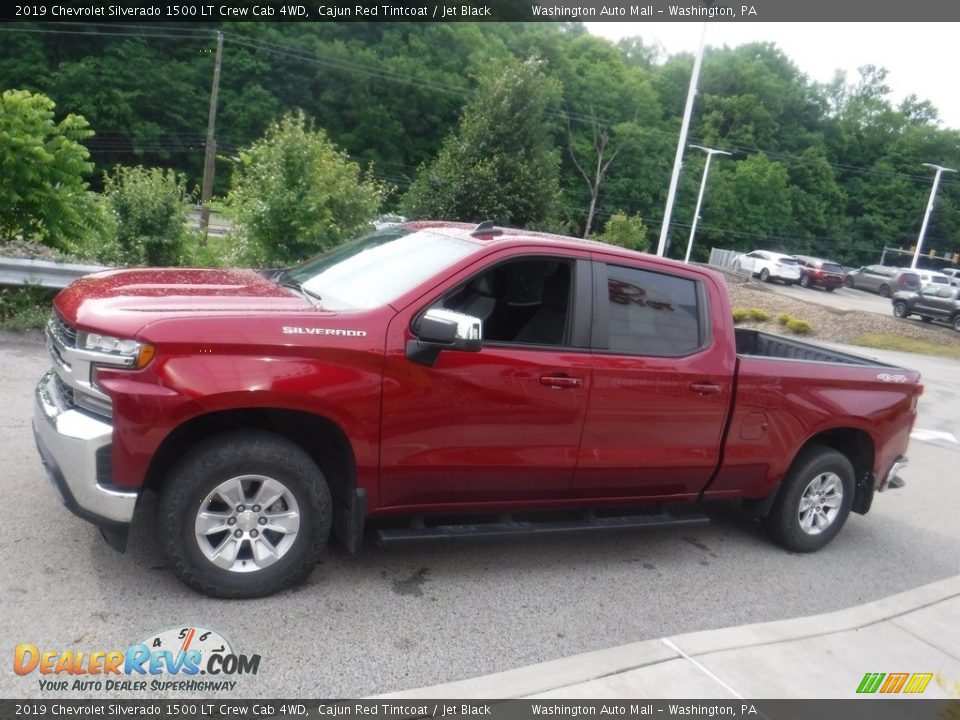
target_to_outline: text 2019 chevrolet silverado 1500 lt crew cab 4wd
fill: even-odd
[[[173,568],[184,582],[214,596],[261,596],[298,581],[311,572],[331,533],[353,551],[372,525],[382,541],[693,522],[699,515],[669,515],[663,508],[694,501],[741,499],[750,503],[775,540],[792,551],[816,551],[837,534],[850,512],[867,513],[876,491],[897,485],[921,389],[918,373],[760,332],[734,330],[724,279],[713,271],[596,243],[527,232],[449,223],[408,223],[383,230],[283,272],[189,269],[108,271],[80,279],[57,296],[47,334],[54,367],[37,387],[34,427],[40,454],[66,506],[101,527],[108,542],[122,549],[139,498],[146,487],[160,492],[158,531]]]

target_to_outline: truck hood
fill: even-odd
[[[130,335],[148,323],[164,316],[189,316],[219,313],[294,313],[316,310],[313,305],[294,291],[274,284],[251,269],[157,269],[112,270],[82,277],[59,294],[54,303],[56,310],[69,322],[78,326]]]

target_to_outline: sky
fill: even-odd
[[[707,26],[706,45],[719,47],[726,45],[732,47],[755,41],[774,42],[812,81],[829,82],[838,68],[846,72],[848,82],[854,82],[859,76],[856,68],[869,64],[885,67],[889,72],[886,83],[891,87],[891,98],[895,103],[914,93],[921,100],[928,100],[937,108],[943,127],[960,128],[960,85],[957,81],[960,39],[960,23],[809,23],[713,22]],[[590,33],[613,40],[639,35],[647,45],[660,42],[667,54],[696,52],[703,26],[701,22],[661,22],[643,23],[585,22]]]

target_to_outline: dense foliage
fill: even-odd
[[[184,179],[174,171],[157,168],[148,169],[139,166],[130,168],[118,167],[106,178],[104,194],[116,226],[115,235],[115,246],[99,253],[101,260],[133,265],[167,266],[179,264],[183,257],[186,234],[185,223],[189,206]],[[109,256],[111,252],[115,253],[115,259]]]
[[[55,103],[47,97],[21,90],[6,90],[0,96],[0,239],[20,237],[26,240],[40,239],[55,247],[64,248],[70,238],[86,234],[99,217],[93,196],[88,191],[85,177],[93,168],[88,151],[82,143],[93,134],[84,118],[70,113],[59,121],[55,121]]]
[[[558,160],[549,131],[545,126],[546,112],[558,87],[542,75],[539,61],[531,61],[494,68],[483,76],[477,93],[466,106],[458,131],[447,139],[434,162],[423,168],[402,200],[401,208],[407,216],[430,219],[454,218],[466,221],[492,220],[501,225],[534,228],[550,227],[555,217],[558,194]]]
[[[84,25],[85,34],[66,34],[51,25],[5,24],[0,49],[0,87],[43,92],[55,101],[60,118],[71,112],[84,116],[97,135],[85,141],[99,172],[120,164],[168,167],[187,174],[191,188],[200,179],[216,29],[225,36],[217,135],[219,156],[215,194],[223,198],[230,189],[239,149],[251,145],[285,114],[299,109],[358,165],[392,187],[386,207],[396,208],[423,168],[429,173],[451,168],[452,147],[465,135],[481,82],[493,66],[511,67],[536,57],[550,93],[539,128],[559,162],[559,194],[553,215],[510,220],[578,234],[595,233],[616,213],[642,216],[652,236],[658,235],[692,59],[688,54],[665,58],[636,39],[615,45],[587,34],[579,24],[459,23],[328,23],[153,24],[145,27]],[[814,84],[773,44],[757,44],[707,50],[689,140],[734,153],[713,162],[695,248],[701,259],[711,245],[739,249],[759,247],[828,255],[849,263],[877,262],[884,245],[909,247],[916,242],[933,175],[923,162],[960,167],[960,132],[938,125],[936,109],[914,97],[892,104],[882,68],[864,67],[859,77]],[[925,244],[939,255],[960,251],[960,177],[945,176]],[[688,150],[671,226],[672,255],[683,254],[703,165],[703,153]],[[459,167],[464,182],[480,181],[483,169]],[[471,213],[454,204],[448,212],[479,217],[481,206]]]
[[[382,192],[378,183],[362,175],[359,166],[331,143],[324,132],[313,128],[302,113],[286,116],[268,128],[265,137],[240,152],[238,165],[226,203],[237,225],[237,238],[240,242],[240,259],[253,264],[290,264],[338,244],[356,235],[377,214]]]

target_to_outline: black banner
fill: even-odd
[[[405,720],[419,718],[435,718],[443,720],[465,720],[469,718],[491,718],[495,720],[529,720],[535,718],[629,718],[633,720],[648,718],[688,718],[692,717],[779,720],[960,720],[960,700],[940,700],[871,698],[860,700],[565,700],[465,700],[443,699],[379,700],[66,700],[0,700],[0,718],[7,720],[18,718],[49,720],[56,718],[170,718],[218,720],[225,718],[254,718],[261,720],[272,718],[367,720]]]
[[[807,0],[801,3],[777,0],[650,0],[599,2],[592,0],[485,0],[451,0],[412,2],[373,0],[334,1],[328,0],[259,0],[222,0],[211,2],[192,0],[159,1],[141,0],[38,0],[34,2],[3,3],[0,7],[0,19],[8,20],[65,22],[144,21],[333,21],[391,22],[404,21],[434,22],[487,21],[561,22],[582,21],[636,22],[693,21],[735,22],[780,21],[866,22],[960,21],[960,3],[948,3],[941,0],[916,0],[906,3],[889,0]]]

